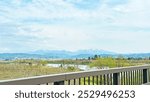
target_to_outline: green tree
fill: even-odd
[[[43,66],[44,66],[49,63],[45,60],[40,60],[39,63],[40,64]]]
[[[116,66],[116,64],[115,60],[111,57],[106,57],[102,58],[103,57],[99,58],[98,58],[91,63],[90,66],[91,67],[97,67],[98,69],[102,69],[107,67],[111,68]]]
[[[94,55],[94,58],[92,59],[96,60],[98,57],[98,55]]]
[[[131,63],[127,62],[127,61],[124,57],[120,55],[120,57],[119,55],[117,59],[116,57],[116,67],[122,67],[127,66]]]

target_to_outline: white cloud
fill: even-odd
[[[150,36],[148,33],[150,32],[149,28],[150,26],[150,13],[149,9],[150,1],[146,0],[126,0],[122,1],[118,0],[115,0],[115,3],[110,0],[101,1],[96,0],[96,3],[92,0],[84,1],[86,0],[75,0],[77,1],[69,0],[31,0],[31,2],[27,2],[26,0],[13,0],[10,2],[5,2],[0,1],[0,27],[5,25],[5,29],[9,29],[4,31],[4,27],[0,29],[1,39],[5,38],[9,38],[13,43],[7,43],[3,40],[0,41],[0,44],[6,46],[4,49],[14,49],[18,50],[18,48],[14,45],[23,46],[19,51],[23,51],[28,48],[29,50],[44,49],[67,49],[71,50],[89,48],[106,49],[114,51],[125,52],[130,52],[133,48],[133,51],[139,51],[140,48],[144,51],[149,51],[148,45],[149,41],[148,39]],[[89,2],[92,3],[89,8]]]
[[[150,2],[147,0],[130,0],[128,4],[123,5],[119,5],[114,8],[115,11],[120,13],[122,15],[118,16],[118,20],[117,20],[116,24],[124,26],[133,27],[150,27],[150,22],[149,24],[150,20],[149,19],[150,15],[150,11],[148,9],[150,8],[149,6]]]

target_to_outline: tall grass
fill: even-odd
[[[60,73],[70,72],[66,69],[62,68],[54,68],[46,66],[38,65],[31,65],[19,63],[0,63],[0,80],[9,79],[19,78],[26,77],[34,76],[45,75]]]

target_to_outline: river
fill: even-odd
[[[93,70],[98,69],[94,67],[92,68],[91,68],[87,65],[78,65],[70,64],[66,64],[62,66],[65,68],[67,68],[69,66],[75,67],[85,71],[89,70]],[[47,66],[58,68],[59,68],[63,65],[61,64],[47,64]]]

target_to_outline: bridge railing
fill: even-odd
[[[42,84],[49,85],[139,85],[144,84],[150,82],[150,65],[144,65],[142,66],[135,66],[118,68],[106,69],[90,71],[86,71],[76,72],[66,73],[49,75],[37,76],[33,77],[16,79],[10,80],[6,80],[0,81],[0,85],[44,85]]]

